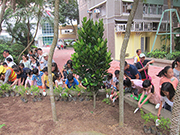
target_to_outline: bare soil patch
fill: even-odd
[[[22,135],[29,134],[27,135],[33,134],[44,135],[48,134],[53,135],[57,134],[62,135],[68,135],[83,134],[88,131],[93,131],[92,134],[100,133],[108,135],[144,135],[143,126],[143,121],[141,118],[139,110],[135,115],[133,112],[135,108],[132,107],[126,103],[124,104],[125,108],[125,125],[122,129],[118,126],[119,108],[117,102],[115,108],[107,104],[102,102],[102,99],[106,96],[97,97],[97,104],[96,109],[93,109],[93,104],[92,100],[80,102],[80,101],[75,102],[73,101],[69,102],[61,101],[56,102],[56,106],[58,121],[53,123],[52,118],[50,99],[49,96],[43,98],[43,100],[39,102],[34,102],[31,100],[28,101],[28,103],[23,103],[19,97],[0,98],[0,124],[4,124],[7,126],[0,129],[0,135],[11,134],[24,134]]]

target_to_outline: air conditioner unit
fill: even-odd
[[[132,5],[130,3],[127,7],[127,10],[131,10],[132,9]]]
[[[94,12],[94,13],[99,14],[100,12],[100,10],[99,9],[95,9]]]
[[[93,12],[91,10],[87,10],[87,13],[91,14]]]

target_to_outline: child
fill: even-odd
[[[164,82],[168,82],[173,83],[171,84],[175,87],[173,88],[176,89],[178,82],[178,80],[175,76],[174,78],[174,73],[172,68],[170,66],[166,66],[164,69],[159,72],[157,76],[159,77],[163,77],[160,79],[160,87]]]
[[[161,91],[160,93],[162,97],[160,105],[157,116],[158,116],[159,118],[160,114],[162,107],[170,111],[172,111],[173,103],[174,96],[175,94],[175,90],[173,86],[170,82],[166,82],[162,84],[161,87]]]
[[[58,73],[55,74],[56,78],[55,83],[56,88],[58,88],[58,86],[63,87],[63,84],[62,77],[61,73],[56,74]]]
[[[154,93],[154,86],[152,85],[150,80],[145,80],[142,85],[144,90],[143,89],[142,95],[141,95],[139,100],[138,103],[138,107],[141,108],[144,103],[145,105],[146,101],[148,101],[150,98]],[[144,96],[147,95],[147,97]]]
[[[74,74],[69,74],[67,77],[67,79],[65,83],[65,88],[71,88],[71,87],[75,88],[76,84],[78,87],[79,83],[73,75]]]
[[[143,81],[138,79],[131,79],[131,80],[128,78],[126,78],[123,82],[123,84],[125,88],[125,90],[126,90],[127,87],[128,89],[129,90],[130,88],[131,91],[124,91],[126,92],[124,93],[128,92],[132,92],[132,90],[133,88],[133,90],[137,90],[137,92],[134,91],[134,94],[137,95],[141,93],[142,93],[143,89],[142,82],[143,84]]]
[[[120,96],[118,96],[119,90],[119,82],[116,82],[115,86],[116,84],[116,88],[114,92],[110,97],[111,101],[112,101],[112,105],[114,108],[115,104],[115,100]]]
[[[49,89],[49,85],[48,72],[48,68],[46,67],[41,71],[44,73],[42,77],[42,87],[48,89]],[[55,79],[54,78],[54,74],[52,72],[53,83]]]
[[[116,82],[119,82],[119,73],[120,71],[119,70],[115,70],[114,75],[115,73],[115,77],[113,79],[114,87],[116,84]]]
[[[72,64],[72,60],[68,60],[66,64],[64,66],[62,71],[60,72],[64,74],[62,74],[65,81],[67,78],[68,74],[72,74],[73,72]]]
[[[105,88],[110,89],[111,87],[112,86],[113,86],[112,74],[110,73],[108,73],[107,77],[106,75],[106,79],[107,80],[103,81],[104,86],[103,84],[103,88]],[[109,98],[108,92],[106,95],[106,98]]]
[[[40,89],[43,89],[43,91],[43,95],[46,96],[45,87],[44,90],[43,87],[42,86],[42,78],[43,72],[42,71],[38,72],[40,71],[36,68],[34,68],[33,71],[32,79],[31,84],[31,86],[33,86],[35,81],[36,81],[36,84],[38,87]]]
[[[174,75],[179,81],[180,76],[179,78],[180,74],[180,57],[176,58],[176,60],[172,63],[173,73],[174,71]],[[175,67],[175,65],[176,65],[176,66]]]
[[[32,72],[29,68],[27,71],[26,69],[27,78],[25,82],[25,87],[26,89],[29,85],[30,87],[32,83]],[[34,85],[36,85],[36,82],[34,80]]]

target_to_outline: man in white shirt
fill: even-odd
[[[4,50],[3,53],[3,57],[6,59],[3,61],[7,63],[7,58],[11,58],[13,62],[13,57],[9,54],[9,50]]]
[[[44,53],[43,55],[44,59],[43,64],[43,68],[46,67],[48,67],[48,53]],[[55,62],[52,58],[52,63]]]

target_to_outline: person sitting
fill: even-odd
[[[72,88],[70,87],[76,88],[74,87],[79,85],[79,83],[73,75],[74,74],[68,74],[67,79],[65,83],[65,88]]]
[[[147,102],[151,97],[154,93],[154,84],[153,86],[150,80],[145,80],[142,85],[144,90],[143,89],[142,95],[139,95],[140,99],[139,97],[138,106],[140,109],[143,105],[143,104],[147,103]]]
[[[9,68],[10,66],[12,68],[13,65],[16,65],[16,63],[12,61],[12,60],[9,56],[6,60]]]
[[[48,66],[48,53],[45,53],[42,55],[43,57],[44,58],[42,63],[43,63],[42,67],[44,68]],[[52,58],[52,63],[54,63],[55,62]]]
[[[172,64],[172,68],[174,73],[174,75],[179,81],[180,77],[180,57],[179,57],[175,59]]]
[[[26,87],[31,86],[32,82],[32,72],[29,68],[28,70],[26,70],[27,77],[25,83],[25,88],[28,88]],[[37,85],[36,84],[35,80],[33,85]]]
[[[104,88],[109,89],[113,86],[113,84],[112,76],[114,76],[110,73],[107,73],[109,74],[104,78],[107,80],[103,81],[104,86],[103,84],[103,88],[106,89]],[[107,92],[106,94],[106,98],[109,98],[109,94]]]
[[[112,106],[114,107],[115,105],[115,101],[119,96],[118,97],[119,89],[119,82],[116,82],[115,87],[116,85],[116,88],[113,93],[114,94],[111,94],[110,98],[112,102]]]
[[[157,116],[159,117],[161,113],[162,108],[164,108],[170,111],[172,111],[173,103],[174,96],[175,94],[175,90],[173,86],[170,82],[165,82],[161,85],[161,89],[160,93],[162,97],[160,105]]]
[[[42,78],[41,80],[43,73],[42,71],[38,72],[40,71],[36,68],[35,68],[31,71],[33,72],[31,86],[35,85],[34,84],[35,81],[37,86],[37,87],[41,89],[43,89],[42,84]]]
[[[42,87],[48,89],[49,89],[49,85],[48,72],[48,68],[46,67],[41,71],[44,73],[42,77]],[[52,72],[52,79],[53,77],[54,78],[54,74]],[[54,83],[54,81],[55,79],[53,79],[53,83]],[[54,84],[53,84],[53,85],[54,85]]]
[[[148,72],[149,64],[155,63],[154,62],[154,60],[145,60],[145,55],[146,54],[142,53],[139,55],[140,61],[136,63],[136,66],[141,75],[143,81],[147,79],[151,80],[151,78],[148,74]]]
[[[160,77],[161,77],[160,82],[160,87],[164,82],[168,82],[172,83],[172,84],[174,87],[175,90],[177,88],[178,80],[175,76],[174,78],[174,73],[172,68],[169,66],[167,66],[159,72],[157,76]]]
[[[66,64],[64,66],[61,72],[62,73],[64,73],[62,75],[64,80],[66,80],[68,75],[69,74],[73,74],[72,61],[73,60],[68,60]]]
[[[116,83],[119,82],[119,73],[120,71],[119,70],[115,70],[114,75],[115,73],[115,77],[113,79],[114,86],[116,86]]]
[[[137,49],[136,52],[137,55],[134,57],[134,64],[136,67],[136,63],[140,61],[139,56],[141,53],[141,49]]]
[[[131,79],[141,79],[141,75],[137,69],[134,65],[128,64],[125,60],[124,74],[125,76]]]
[[[23,63],[25,68],[29,68],[30,70],[31,66],[30,64],[29,57],[25,54],[23,55],[22,56],[22,61],[21,59],[20,63]]]
[[[58,86],[63,87],[63,84],[62,77],[61,73],[56,73],[55,75],[56,77],[55,84],[56,88],[60,87]]]
[[[25,85],[26,77],[27,79],[26,70],[22,70],[19,66],[18,68],[14,70],[17,75],[17,79],[12,83],[14,84],[11,84],[11,87],[17,84],[18,85]]]
[[[35,55],[33,54],[34,55],[30,55],[30,57],[31,63],[30,61],[31,68],[30,69],[32,70],[36,68],[37,68],[39,72],[40,70],[40,64],[37,59]]]
[[[4,80],[3,84],[7,83],[11,84],[15,81],[17,76],[13,69],[10,67],[8,67],[6,62],[4,62],[3,65],[0,66],[0,76],[1,80]]]

